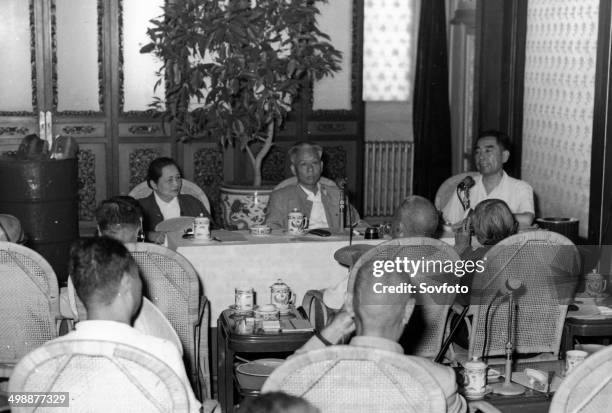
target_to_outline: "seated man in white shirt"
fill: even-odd
[[[284,187],[273,191],[268,202],[266,217],[266,224],[274,229],[287,229],[288,214],[295,209],[309,218],[308,229],[325,228],[340,229],[341,225],[340,209],[341,193],[337,187],[321,183],[321,175],[323,168],[322,156],[323,150],[321,146],[306,142],[295,144],[289,151],[290,169],[297,178],[297,184]],[[355,209],[349,205],[352,222],[359,222],[359,215]]]
[[[508,176],[503,169],[503,165],[507,162],[510,156],[510,142],[506,135],[498,131],[486,131],[481,134],[474,148],[474,159],[476,167],[480,174],[474,178],[475,186],[468,190],[469,194],[470,205],[474,206],[486,199],[500,199],[506,202],[520,226],[530,226],[534,218],[534,211],[533,190],[528,183]],[[462,221],[470,211],[464,209],[461,202],[457,196],[452,196],[447,204],[442,210],[445,221],[450,224],[456,224]]]
[[[76,330],[53,341],[91,339],[108,340],[125,344],[141,349],[155,356],[166,363],[178,376],[184,384],[188,393],[190,412],[199,412],[201,404],[195,397],[186,374],[182,359],[176,347],[169,341],[143,334],[132,327],[132,323],[142,304],[142,284],[135,261],[123,244],[116,240],[106,237],[82,240],[71,249],[70,272],[77,294],[87,309],[88,319],[77,324]]]

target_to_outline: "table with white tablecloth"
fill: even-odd
[[[256,304],[264,304],[270,302],[270,286],[280,278],[289,286],[296,296],[296,304],[300,305],[302,298],[308,290],[325,288],[335,286],[347,276],[348,269],[335,261],[333,256],[335,251],[349,244],[348,236],[334,235],[324,238],[312,235],[290,236],[281,232],[257,237],[244,232],[239,232],[243,237],[243,241],[202,241],[182,238],[180,233],[168,233],[168,247],[182,254],[195,268],[202,282],[204,293],[211,302],[211,326],[215,328],[217,318],[223,310],[234,303],[234,287],[254,288],[256,295]],[[352,243],[365,243],[375,245],[384,240],[365,240],[361,237],[355,237]],[[223,240],[222,234],[213,231],[213,235]]]

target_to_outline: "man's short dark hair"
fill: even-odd
[[[147,185],[151,188],[150,181],[157,183],[159,179],[162,175],[162,171],[164,167],[172,165],[177,168],[181,176],[183,175],[181,169],[177,163],[172,158],[166,157],[160,157],[153,160],[149,165],[147,176]]]
[[[94,302],[109,304],[113,301],[119,290],[121,281],[125,273],[130,274],[137,273],[137,266],[132,256],[122,243],[109,237],[102,237],[83,239],[73,244],[71,249],[69,270],[77,295],[84,303],[87,308]]]
[[[96,221],[101,231],[106,231],[112,229],[112,226],[129,224],[130,225],[139,226],[143,216],[142,210],[137,200],[129,196],[116,196],[102,202],[95,212]]]
[[[299,151],[304,150],[302,149],[310,148],[318,154],[319,159],[321,159],[323,152],[323,148],[319,145],[312,142],[305,141],[299,142],[295,144],[289,149],[288,154],[289,159],[292,164],[295,164],[295,159]]]
[[[312,407],[309,402],[302,398],[282,392],[270,392],[262,394],[255,398],[248,399],[240,405],[239,413],[280,413],[293,412],[293,409],[301,408]]]
[[[490,129],[492,130],[486,130],[479,133],[478,138],[475,143],[475,147],[481,138],[491,137],[495,138],[497,143],[502,149],[502,150],[506,150],[511,153],[512,145],[511,141],[508,135],[503,132],[496,130]]]

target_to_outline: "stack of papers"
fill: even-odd
[[[262,327],[265,332],[278,332],[280,329],[280,324],[278,320],[267,320],[262,322]]]
[[[311,332],[314,330],[312,326],[308,320],[301,318],[281,318],[280,322],[281,332],[288,333]]]
[[[605,315],[608,316],[612,315],[612,308],[605,306],[597,306],[597,308],[601,314],[601,315]]]
[[[234,242],[247,241],[247,239],[242,233],[235,231],[230,231],[222,229],[218,229],[220,230],[215,230],[211,231],[212,237],[222,242]]]
[[[523,386],[543,393],[547,393],[547,383],[541,383],[528,376],[525,372],[512,372],[512,381],[519,384]],[[549,392],[552,393],[556,391],[559,387],[563,379],[556,375],[551,380]]]

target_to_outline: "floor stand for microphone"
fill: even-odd
[[[507,338],[506,348],[505,379],[503,383],[496,383],[491,385],[492,392],[497,394],[506,395],[519,395],[525,392],[525,388],[518,384],[511,382],[512,370],[513,338],[513,326],[514,294],[510,291],[509,298]]]

